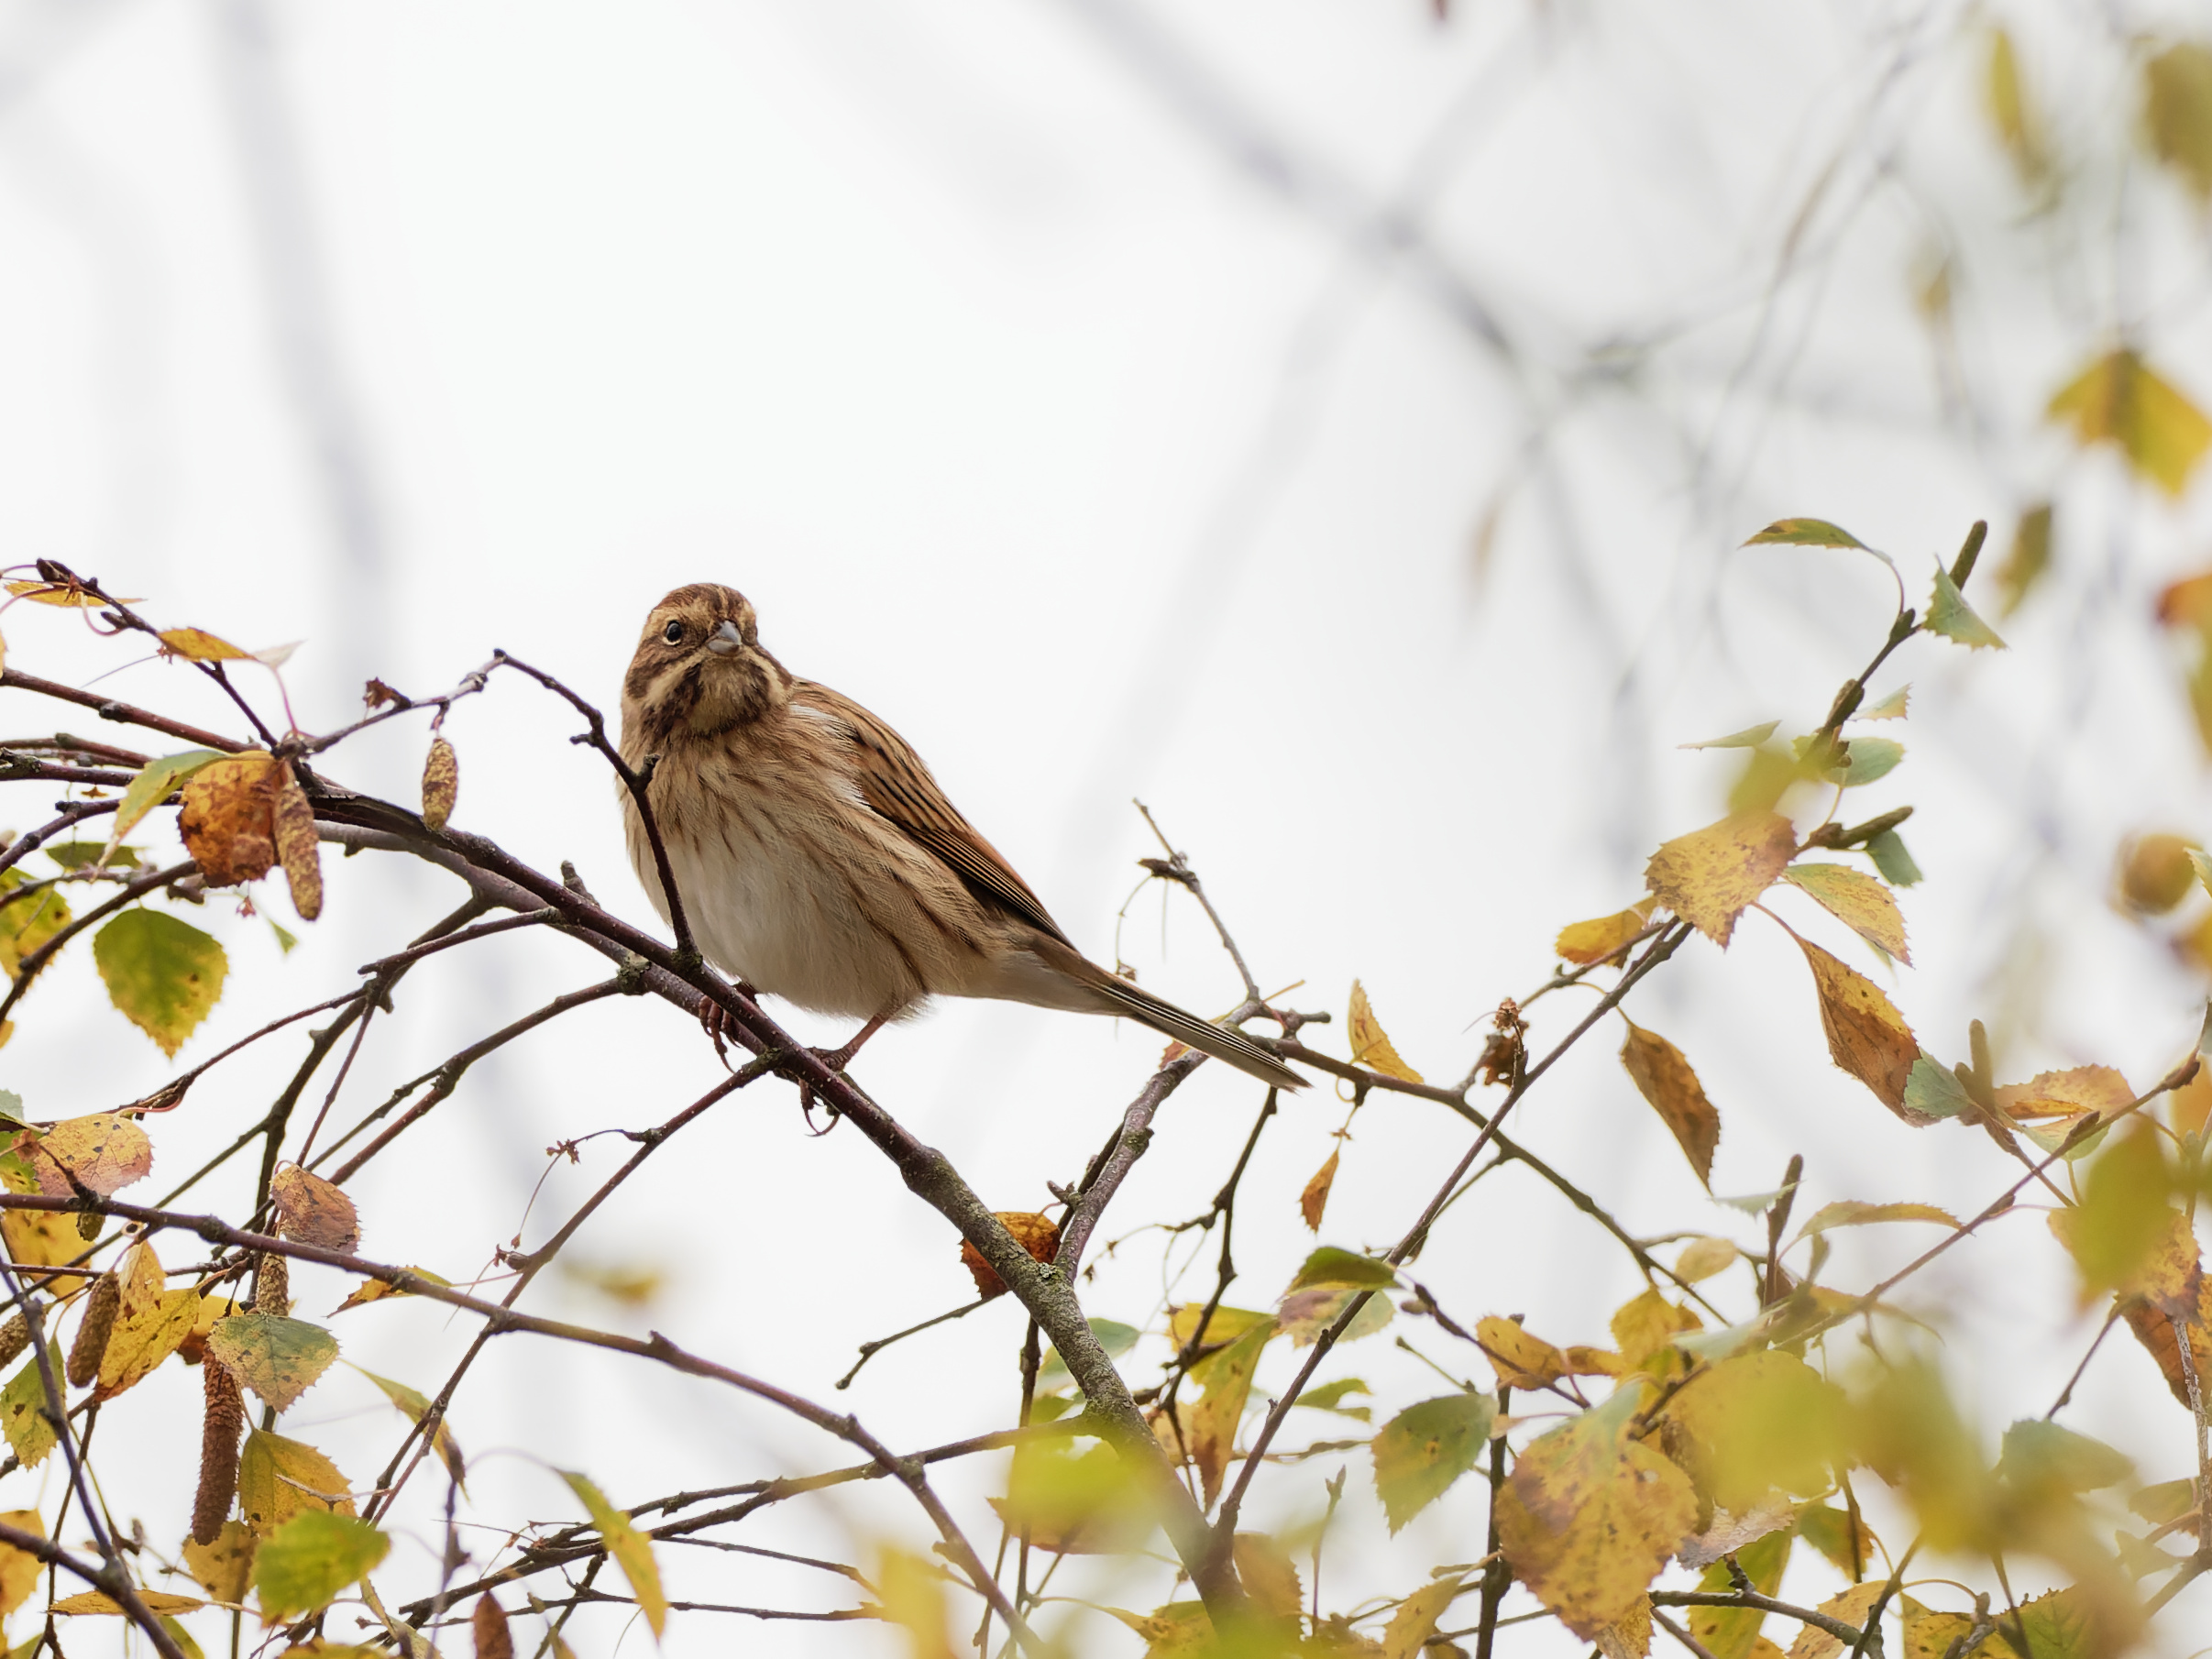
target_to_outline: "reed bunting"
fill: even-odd
[[[673,590],[649,614],[623,685],[622,754],[636,769],[657,755],[649,794],[688,922],[704,957],[748,985],[812,1011],[865,1021],[851,1043],[825,1057],[836,1071],[885,1023],[914,1014],[934,994],[999,998],[1064,1010],[1125,1016],[1275,1086],[1302,1088],[1304,1081],[1242,1031],[1202,1019],[1094,964],[1074,948],[1030,888],[952,806],[913,749],[869,711],[825,687],[796,677],[759,644],[754,608],[731,588],[698,583]],[[626,790],[622,797],[630,859],[657,911],[670,915],[641,817]]]

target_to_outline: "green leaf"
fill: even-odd
[[[1393,1535],[1473,1466],[1488,1443],[1496,1411],[1495,1398],[1488,1394],[1460,1393],[1419,1402],[1398,1414],[1377,1434],[1371,1445],[1376,1482]],[[1633,1399],[1636,1390],[1623,1390]]]
[[[25,1469],[36,1466],[53,1449],[57,1435],[47,1414],[48,1401],[38,1357],[33,1353],[0,1392],[0,1432]],[[58,1340],[50,1346],[49,1362],[59,1387],[65,1365]]]
[[[1907,887],[1916,884],[1922,879],[1922,873],[1900,837],[1894,830],[1885,830],[1870,839],[1865,848],[1879,873],[1895,886]]]
[[[667,1606],[649,1538],[635,1529],[626,1514],[613,1507],[590,1479],[577,1472],[558,1471],[584,1504],[611,1556],[621,1568],[640,1608],[655,1637],[660,1637],[666,1623]]]
[[[172,1057],[220,997],[228,964],[223,948],[213,937],[165,913],[138,906],[125,911],[101,928],[93,943],[94,961],[115,1006],[155,1041],[166,1057]]]
[[[274,1314],[249,1312],[215,1321],[206,1336],[207,1351],[235,1372],[239,1379],[278,1412],[285,1410],[338,1358],[338,1345],[329,1332],[306,1322]]]
[[[2048,1421],[2028,1420],[2014,1423],[2005,1433],[1997,1474],[2018,1486],[2079,1494],[2128,1481],[2135,1471],[2132,1461],[2111,1446]]]
[[[69,841],[47,846],[41,850],[61,868],[72,871],[100,862],[105,850],[100,843],[89,841]],[[105,862],[113,868],[138,868],[140,864],[138,851],[133,848],[119,846],[107,854]]]
[[[1118,1357],[1133,1347],[1140,1334],[1136,1328],[1122,1323],[1095,1318],[1087,1322],[1108,1357]],[[1072,1385],[1073,1379],[1055,1348],[1047,1348],[1041,1359],[1037,1384],[1040,1390],[1056,1390]]]
[[[125,835],[181,785],[204,767],[227,757],[222,752],[202,749],[154,759],[139,771],[127,787],[113,819],[107,849],[111,856]]]
[[[1909,684],[1899,687],[1870,707],[1863,709],[1852,718],[1860,720],[1901,720],[1908,718],[1910,688]]]
[[[1720,738],[1681,744],[1680,749],[1692,750],[1738,748],[1755,748],[1773,735],[1779,724],[1779,720],[1771,720]]]
[[[2195,1481],[2185,1478],[2143,1487],[2129,1498],[2128,1506],[2131,1512],[2155,1525],[2180,1519],[2195,1506]]]
[[[270,917],[268,923],[282,955],[288,955],[299,942],[296,937]]]
[[[159,1621],[164,1630],[176,1643],[185,1659],[204,1659],[204,1651],[187,1631],[173,1616],[163,1614],[159,1616]]]
[[[354,1366],[353,1369],[370,1381],[413,1423],[419,1424],[431,1409],[432,1401],[419,1391],[407,1385]],[[434,1438],[435,1449],[457,1483],[461,1483],[465,1491],[465,1461],[450,1432],[449,1423],[441,1416]]]
[[[21,960],[52,939],[71,920],[71,911],[58,888],[44,887],[32,894],[0,901],[0,968],[11,978],[18,977]],[[0,873],[0,891],[24,885],[27,878],[18,866]]]
[[[1908,1078],[1904,1101],[1909,1109],[1939,1118],[1955,1118],[1973,1108],[1973,1102],[1954,1072],[1923,1054],[1914,1064]]]
[[[1776,521],[1746,541],[1743,545],[1782,544],[1842,547],[1874,551],[1849,532],[1829,522],[1813,518],[1790,518]]]
[[[1347,1378],[1304,1390],[1293,1401],[1293,1405],[1326,1411],[1363,1422],[1370,1421],[1371,1410],[1363,1406],[1348,1406],[1341,1403],[1348,1395],[1370,1395],[1371,1391],[1361,1379]]]
[[[1386,1293],[1348,1285],[1320,1285],[1287,1292],[1278,1304],[1277,1315],[1282,1330],[1292,1336],[1294,1346],[1304,1346],[1316,1340],[1323,1331],[1332,1326],[1353,1299],[1367,1293],[1367,1298],[1337,1340],[1349,1343],[1377,1333],[1392,1322],[1396,1309]]]
[[[1970,648],[2005,648],[2005,642],[1969,607],[1947,569],[1937,560],[1934,584],[1925,620],[1921,625],[1924,631],[1937,633]]]
[[[1860,736],[1848,740],[1847,761],[1835,778],[1845,787],[1857,787],[1875,782],[1893,770],[1904,759],[1905,750],[1902,743],[1885,738]]]
[[[1288,1289],[1293,1291],[1315,1286],[1346,1286],[1357,1288],[1395,1288],[1399,1282],[1395,1270],[1386,1262],[1336,1247],[1324,1247],[1312,1251]]]
[[[2018,1625],[2027,1651],[2039,1659],[2095,1659],[2116,1651],[2100,1629],[2083,1596],[2076,1588],[2058,1589],[2019,1606]]]
[[[369,1522],[332,1511],[309,1510],[293,1516],[262,1541],[255,1557],[253,1576],[264,1621],[275,1624],[321,1609],[375,1567],[389,1551],[391,1540]]]

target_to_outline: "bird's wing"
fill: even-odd
[[[979,900],[1004,910],[1063,944],[1067,939],[1036,895],[1005,860],[956,810],[918,754],[897,732],[858,704],[815,682],[799,680],[792,690],[793,706],[831,721],[851,738],[854,753],[853,780],[868,806],[946,864]]]

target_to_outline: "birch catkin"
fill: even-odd
[[[120,1303],[121,1282],[112,1270],[102,1274],[94,1282],[87,1297],[86,1307],[65,1364],[67,1379],[72,1387],[83,1388],[95,1381],[110,1339]]]
[[[205,1408],[202,1464],[192,1523],[193,1541],[204,1545],[213,1544],[220,1534],[235,1497],[239,1464],[239,1439],[245,1422],[245,1408],[239,1385],[229,1369],[211,1356],[203,1359]]]
[[[452,744],[441,735],[433,740],[427,754],[422,786],[422,817],[425,827],[433,830],[443,830],[449,817],[457,797],[457,758]]]
[[[4,1324],[0,1324],[0,1368],[11,1363],[28,1346],[29,1339],[28,1326],[23,1315],[19,1313],[9,1317]]]
[[[289,1314],[292,1304],[289,1293],[287,1258],[272,1252],[259,1255],[256,1276],[253,1305],[258,1313],[281,1316]]]

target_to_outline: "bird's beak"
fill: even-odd
[[[706,649],[716,655],[726,655],[742,648],[743,642],[733,622],[724,620],[706,643]]]

